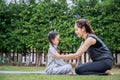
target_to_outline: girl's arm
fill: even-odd
[[[96,40],[94,38],[90,37],[88,38],[84,41],[83,45],[81,45],[75,54],[62,55],[58,54],[52,54],[51,56],[55,58],[69,59],[76,59],[80,57],[83,53],[87,51],[87,50],[90,46],[95,44],[96,42]]]

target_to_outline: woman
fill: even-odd
[[[52,57],[56,58],[67,59],[76,59],[80,57],[80,56],[86,52],[87,52],[92,60],[92,62],[90,62],[83,64],[78,65],[75,69],[76,74],[81,75],[99,74],[110,74],[109,70],[112,69],[113,63],[113,58],[111,53],[108,48],[101,39],[100,39],[95,35],[89,22],[87,21],[89,20],[84,19],[80,19],[81,20],[77,20],[75,23],[75,27],[74,25],[75,33],[79,36],[77,37],[81,37],[83,39],[83,43],[79,48],[75,54],[62,55],[58,54],[52,54]]]

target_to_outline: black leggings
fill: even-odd
[[[81,75],[89,75],[96,74],[105,73],[106,70],[110,70],[111,69],[113,65],[113,61],[109,59],[105,59],[107,60],[103,60],[94,62],[90,62],[83,64],[78,65],[75,69],[76,74]]]

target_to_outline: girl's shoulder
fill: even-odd
[[[56,53],[56,49],[53,47],[49,47],[49,48],[48,52],[50,53],[53,52],[51,53]]]
[[[54,47],[49,47],[49,50],[55,50]]]

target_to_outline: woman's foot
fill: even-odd
[[[108,70],[104,73],[107,73],[109,75],[115,75],[110,71],[112,70]]]

